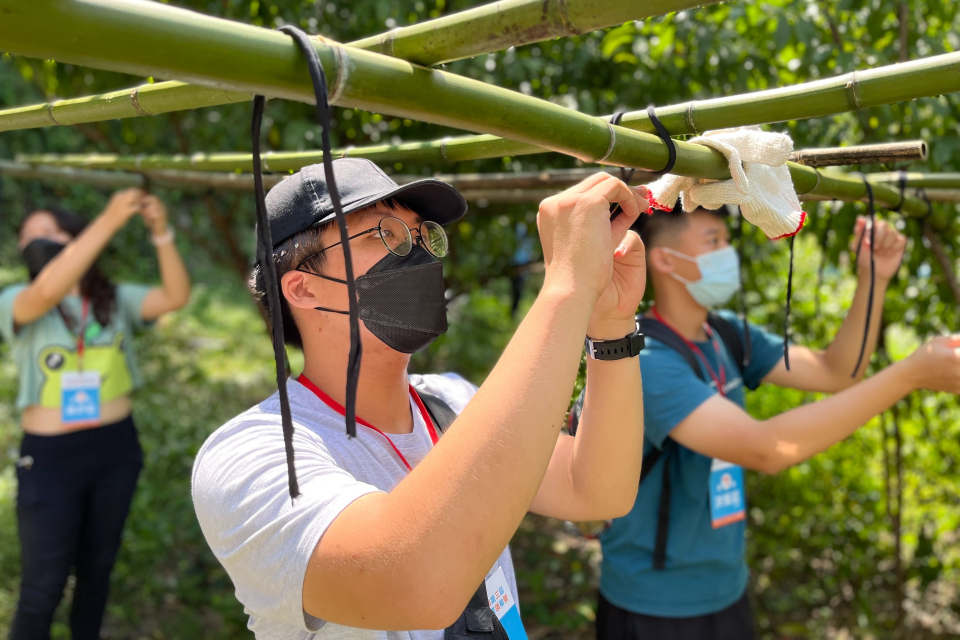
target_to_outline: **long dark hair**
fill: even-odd
[[[95,262],[81,279],[79,284],[81,295],[90,300],[95,318],[102,326],[106,326],[110,323],[116,302],[116,286],[100,270]],[[77,214],[55,207],[44,206],[35,209],[24,218],[20,226],[19,233],[28,219],[35,215],[42,213],[48,213],[54,218],[59,228],[75,238],[85,229],[87,222]]]

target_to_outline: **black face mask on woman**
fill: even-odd
[[[355,279],[358,296],[359,317],[370,332],[394,350],[404,353],[413,353],[424,349],[439,335],[447,331],[446,304],[442,262],[419,246],[414,246],[406,257],[389,253],[369,269],[367,273]],[[347,281],[318,274],[312,275],[343,284]],[[319,310],[343,314],[347,311],[315,307]]]
[[[27,266],[31,280],[35,279],[49,262],[64,249],[66,245],[52,240],[42,238],[38,238],[27,244],[23,249],[21,254]]]

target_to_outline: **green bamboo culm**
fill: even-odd
[[[868,179],[873,183],[888,183],[898,185],[902,174],[905,180],[905,186],[912,188],[935,189],[960,189],[960,173],[955,172],[933,173],[928,173],[908,171],[909,172],[890,172],[869,174]]]
[[[624,23],[714,3],[721,0],[661,0],[655,3],[644,0],[509,0],[489,4],[353,42],[350,46],[406,60],[421,65],[430,66],[550,39],[576,35]],[[248,101],[254,97],[250,92],[221,90],[174,81],[167,81],[104,94],[39,104],[0,111],[0,131],[67,125],[143,116]]]

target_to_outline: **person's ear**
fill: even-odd
[[[647,250],[648,259],[651,269],[657,272],[665,274],[669,274],[674,272],[673,257],[661,247],[654,247]]]
[[[320,305],[319,299],[313,290],[313,279],[308,277],[304,272],[293,270],[283,275],[280,280],[281,292],[291,307],[306,309],[313,309]]]

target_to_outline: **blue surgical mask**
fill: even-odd
[[[697,303],[704,307],[712,307],[722,305],[730,300],[740,286],[740,267],[738,255],[732,246],[728,246],[721,249],[692,257],[664,246],[663,250],[670,254],[696,263],[702,277],[696,281],[689,281],[675,273],[670,273],[675,279],[685,284],[686,288]]]

